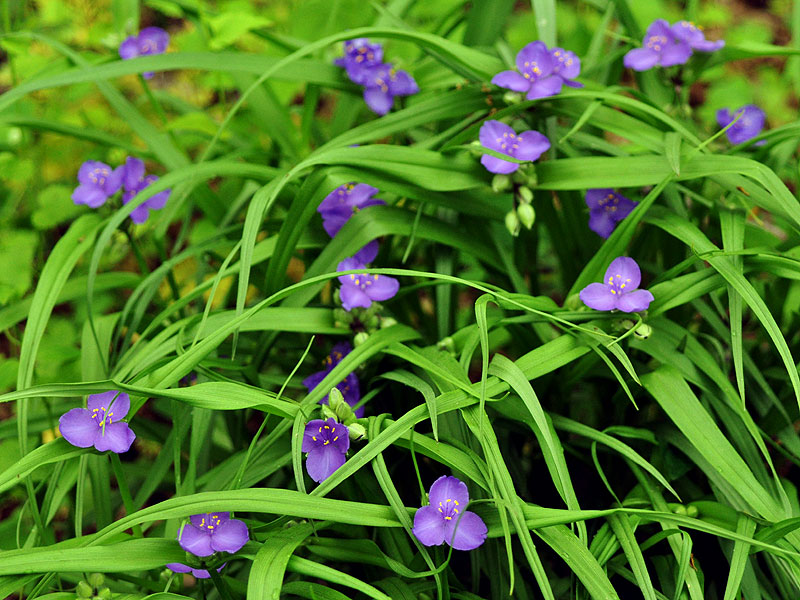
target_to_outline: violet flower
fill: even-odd
[[[511,127],[499,121],[489,120],[482,125],[479,134],[480,143],[484,147],[520,160],[536,161],[551,146],[547,137],[537,131],[529,130],[517,135]],[[520,164],[507,161],[485,153],[481,158],[481,162],[487,170],[493,173],[506,174],[513,173],[519,168]]]
[[[137,36],[130,36],[123,41],[119,48],[119,53],[122,59],[125,60],[141,56],[157,54],[161,54],[165,52],[169,43],[169,36],[166,31],[158,27],[148,27],[140,31]],[[142,74],[144,78],[149,79],[153,77],[154,72],[146,72]]]
[[[176,573],[191,573],[195,577],[199,579],[206,579],[210,577],[208,570],[204,569],[196,569],[181,563],[170,563],[165,566]],[[217,569],[218,573],[222,571],[226,563]]]
[[[416,538],[425,546],[441,545],[444,541],[457,550],[472,550],[483,544],[488,532],[487,526],[477,514],[465,510],[470,501],[466,484],[453,476],[442,476],[433,483],[428,494],[430,504],[422,507],[416,512],[412,531]]]
[[[334,60],[334,64],[346,69],[349,78],[356,83],[360,83],[363,78],[362,73],[363,69],[381,65],[383,58],[383,49],[381,44],[371,44],[367,38],[357,38],[344,42],[344,49],[345,53],[343,57]]]
[[[246,524],[242,521],[230,518],[229,512],[214,512],[190,516],[190,522],[183,525],[179,531],[177,537],[181,547],[186,551],[199,557],[206,557],[218,552],[234,553],[243,547],[248,540],[248,530]]]
[[[491,83],[504,88],[519,92],[525,92],[528,100],[552,96],[558,94],[566,82],[577,76],[580,70],[580,62],[575,55],[560,48],[554,48],[552,52],[548,50],[546,45],[539,40],[528,44],[521,49],[516,56],[516,65],[519,72],[511,70],[503,71],[497,74],[492,78]],[[569,81],[568,85],[575,87],[579,85],[574,82]],[[556,57],[555,52],[561,53]]]
[[[129,450],[136,436],[127,423],[122,421],[130,409],[130,400],[128,394],[114,390],[88,396],[87,408],[73,408],[59,418],[59,429],[63,437],[74,446],[82,448],[94,447],[99,451],[111,450],[116,453],[122,453]]]
[[[320,383],[334,367],[340,363],[342,359],[352,351],[352,346],[346,341],[335,344],[330,354],[323,361],[324,369],[309,376],[302,381],[303,385],[308,389],[309,393],[319,385]],[[361,400],[360,389],[360,382],[355,372],[351,372],[336,386],[341,392],[344,399],[349,406],[353,407]],[[361,418],[364,414],[364,407],[360,407],[354,411],[356,418]],[[328,404],[328,393],[319,402],[319,404]]]
[[[354,213],[371,206],[380,205],[386,205],[385,201],[373,197],[379,190],[367,184],[350,182],[337,187],[323,199],[317,210],[323,218],[323,226],[330,237],[334,237]],[[370,261],[366,259],[365,263]]]
[[[692,22],[682,20],[672,26],[672,30],[675,36],[680,40],[689,44],[692,49],[704,52],[713,52],[722,48],[725,44],[724,40],[712,41],[706,39],[701,27],[696,25]]]
[[[307,453],[306,468],[310,477],[319,484],[345,463],[346,455],[350,445],[349,430],[347,426],[337,422],[332,417],[326,420],[316,419],[306,423],[301,450]]]
[[[764,126],[766,117],[764,111],[757,106],[752,104],[748,104],[738,109],[732,113],[728,108],[724,108],[717,111],[716,116],[719,126],[723,128],[727,126],[740,115],[742,116],[725,132],[728,139],[732,144],[740,144],[749,140],[757,136],[762,130]]]
[[[110,166],[102,162],[89,160],[83,163],[79,169],[78,176],[79,185],[72,193],[71,198],[76,205],[85,204],[92,208],[97,208],[103,205],[109,197],[118,191],[122,185],[123,173],[123,167],[112,170]]]
[[[391,298],[397,293],[399,286],[399,280],[383,275],[359,274],[350,274],[337,277],[341,283],[340,296],[344,310],[349,311],[356,307],[369,308],[373,301],[383,301]],[[344,259],[338,264],[337,271],[344,271],[365,268],[366,265],[359,261],[354,257]]]
[[[395,69],[389,64],[384,63],[360,70],[353,81],[364,87],[363,97],[369,108],[378,115],[383,116],[393,107],[394,97],[411,95],[419,92],[419,88],[412,76],[405,71]]]
[[[664,19],[657,19],[648,28],[643,41],[643,47],[630,50],[624,57],[624,66],[639,71],[647,70],[657,65],[665,67],[687,63],[692,54],[692,48],[689,42],[677,36],[675,32]]]
[[[125,188],[121,203],[126,204],[136,196],[139,192],[159,179],[154,175],[145,175],[145,166],[142,160],[132,157],[127,157],[124,167],[123,183]],[[145,223],[149,217],[149,210],[158,210],[164,207],[171,193],[169,188],[156,194],[135,208],[129,217],[137,224]]]
[[[645,311],[655,297],[648,291],[643,289],[637,289],[641,281],[641,275],[639,267],[633,259],[628,257],[618,257],[611,263],[606,272],[603,283],[593,283],[584,288],[580,293],[580,298],[586,306],[601,311],[608,311],[616,309],[627,313]]]
[[[586,192],[585,199],[586,203],[590,209],[589,228],[603,238],[608,238],[614,230],[617,224],[630,214],[638,203],[629,199],[610,188],[601,188],[599,189],[590,189]]]

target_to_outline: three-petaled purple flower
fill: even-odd
[[[334,61],[335,64],[346,69],[348,76],[352,81],[359,84],[362,77],[361,73],[364,69],[376,66],[382,64],[383,56],[383,49],[381,44],[371,44],[367,38],[358,38],[344,41],[344,56]]]
[[[693,22],[682,20],[672,26],[672,30],[677,38],[689,44],[692,49],[704,52],[713,52],[722,48],[725,44],[724,40],[712,41],[706,39],[701,27],[694,24]]]
[[[87,408],[73,408],[59,418],[59,429],[63,437],[74,446],[82,448],[94,447],[99,451],[111,450],[116,453],[122,453],[129,450],[136,436],[127,423],[121,421],[127,414],[130,408],[130,400],[128,394],[116,390],[88,396]]]
[[[349,430],[347,426],[337,422],[332,417],[326,420],[316,419],[307,423],[305,427],[301,450],[307,453],[306,468],[310,477],[319,484],[345,463],[346,455],[350,445]]]
[[[754,104],[750,104],[741,107],[732,113],[727,107],[717,111],[716,116],[719,126],[723,128],[727,126],[739,116],[738,120],[726,131],[726,135],[729,141],[733,144],[739,144],[747,141],[758,135],[764,127],[766,116],[763,110]]]
[[[385,201],[373,197],[379,190],[367,184],[351,182],[340,186],[327,195],[320,204],[317,210],[323,218],[323,226],[330,237],[334,237],[354,213],[371,206],[384,205]]]
[[[705,52],[713,52],[724,46],[724,40],[713,42],[706,39],[700,28],[688,21],[681,21],[670,27],[667,21],[658,18],[648,28],[643,41],[643,47],[631,50],[624,56],[624,65],[637,71],[647,70],[657,65],[664,67],[685,64],[693,54],[693,50]]]
[[[614,230],[617,224],[630,214],[638,203],[629,199],[610,188],[603,188],[599,189],[589,189],[585,196],[586,203],[590,209],[589,228],[603,238],[608,238]]]
[[[373,301],[382,301],[392,298],[397,292],[399,288],[399,280],[383,275],[363,274],[343,275],[338,277],[341,284],[340,297],[344,309],[348,311],[356,307],[369,308]],[[367,266],[355,257],[350,257],[339,263],[336,271],[345,271],[365,268]]]
[[[139,35],[127,37],[121,44],[119,48],[119,54],[123,60],[131,59],[140,56],[157,54],[161,54],[165,52],[169,43],[169,36],[166,31],[158,27],[148,27],[140,31]],[[154,72],[144,72],[143,77],[148,79],[153,77]]]
[[[430,504],[422,507],[416,512],[412,531],[416,538],[425,546],[441,545],[444,541],[457,550],[472,550],[483,544],[488,532],[487,526],[477,514],[465,510],[470,501],[466,484],[453,476],[442,476],[433,483],[428,494]]]
[[[79,169],[78,176],[79,186],[73,191],[71,198],[75,204],[85,204],[92,208],[99,208],[114,194],[119,190],[122,185],[124,167],[113,169],[105,163],[90,160],[83,163]]]
[[[479,134],[479,139],[482,146],[520,160],[536,161],[551,146],[547,137],[537,131],[531,130],[525,131],[517,135],[511,127],[499,121],[489,120],[482,125]],[[504,160],[485,153],[481,158],[481,162],[487,170],[493,173],[504,174],[513,173],[519,168],[519,164]]]
[[[654,298],[648,290],[638,289],[641,279],[641,274],[638,264],[630,257],[618,257],[611,263],[606,272],[603,283],[592,283],[582,290],[579,296],[585,305],[596,310],[607,311],[616,309],[627,313],[643,311],[647,309]]]
[[[145,166],[142,160],[132,157],[127,157],[124,167],[123,183],[125,188],[122,199],[123,204],[127,204],[131,200],[142,190],[159,179],[154,175],[145,175]],[[164,207],[171,193],[169,188],[156,194],[135,208],[129,217],[137,224],[145,223],[149,217],[149,210],[158,210]]]
[[[492,78],[491,83],[514,91],[526,93],[526,99],[531,100],[556,95],[560,92],[564,84],[574,87],[580,87],[582,85],[572,80],[580,74],[580,59],[572,52],[557,47],[549,50],[542,41],[536,41],[528,44],[519,51],[515,60],[518,71],[509,70],[500,72]]]
[[[339,364],[344,357],[352,351],[352,346],[346,341],[335,344],[330,354],[323,361],[324,369],[309,376],[302,381],[303,385],[311,392],[331,371],[335,366]],[[360,390],[360,382],[355,372],[350,372],[336,387],[340,390],[345,401],[352,407],[356,405],[361,399]],[[361,407],[354,411],[356,418],[361,418],[364,414],[364,407]],[[328,404],[328,394],[318,402],[321,404]]]
[[[235,553],[245,545],[249,537],[247,526],[242,520],[230,519],[229,512],[214,512],[190,516],[190,522],[182,526],[178,533],[177,538],[183,550],[200,557],[206,557],[218,552]],[[210,576],[207,570],[193,568],[181,563],[170,563],[165,566],[178,574],[191,572],[195,577],[206,578]],[[218,573],[225,566],[223,565],[217,569]]]
[[[403,70],[397,70],[392,65],[384,63],[361,70],[355,82],[365,87],[363,96],[366,103],[371,110],[382,117],[392,108],[395,96],[405,96],[419,93],[419,88],[416,82],[410,74]]]

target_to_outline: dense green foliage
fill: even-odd
[[[800,225],[797,94],[800,90],[800,5],[774,0],[769,10],[740,3],[645,0],[424,0],[219,0],[44,0],[0,2],[4,62],[0,70],[0,495],[0,597],[67,599],[89,586],[120,599],[240,598],[393,599],[501,598],[792,599],[800,597],[800,374]],[[552,147],[535,165],[533,227],[510,236],[505,217],[520,201],[511,190],[496,192],[472,145],[488,118],[546,134]],[[330,388],[354,370],[361,381],[366,435],[351,444],[346,463],[319,485],[307,478],[301,445],[303,429]],[[470,553],[420,545],[410,530],[432,480],[451,473],[468,484],[474,510],[490,527],[487,542]],[[96,211],[70,201],[79,166],[88,159],[119,165],[128,156],[140,157],[160,179],[137,197],[141,200],[169,187],[171,200],[142,226],[130,223],[131,206],[112,201]],[[539,100],[517,101],[489,82],[525,44],[537,39],[578,53],[584,87]],[[175,535],[190,514],[231,510],[250,527],[250,540],[213,580],[174,575],[164,565],[188,560]],[[380,119],[366,108],[359,89],[333,63],[345,40],[360,36],[383,42],[388,60],[413,75],[421,89]],[[134,448],[120,456],[72,446],[57,433],[60,415],[108,389],[130,393]],[[652,19],[694,20],[727,46],[680,67],[635,73],[621,63]],[[376,238],[382,242],[374,272],[400,279],[400,292],[362,322],[337,307],[336,265]],[[655,300],[643,314],[600,313],[583,306],[577,294],[621,255],[634,257]],[[388,205],[357,212],[333,240],[323,230],[317,206],[335,187],[348,182],[370,183]],[[606,241],[587,229],[586,189],[618,188],[640,203]],[[753,141],[732,147],[714,122],[715,110],[752,103],[766,109],[769,127]],[[122,61],[116,52],[121,40],[149,24],[166,28],[172,36],[168,53]],[[340,340],[358,344],[311,393],[302,384]]]

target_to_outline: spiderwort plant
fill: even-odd
[[[654,299],[650,291],[638,288],[641,282],[641,274],[639,266],[631,257],[618,257],[611,262],[605,274],[603,283],[593,283],[584,288],[579,295],[582,302],[590,308],[601,311],[619,310],[627,313],[645,311]]]
[[[301,450],[307,454],[306,467],[309,476],[318,483],[323,481],[345,463],[350,443],[350,439],[348,427],[336,421],[331,417],[326,420],[316,419],[308,422],[305,427]]]
[[[169,34],[164,30],[158,27],[148,27],[141,30],[138,35],[126,38],[121,44],[119,48],[120,57],[125,60],[148,55],[161,54],[165,52],[169,44]],[[144,78],[149,79],[153,77],[154,72],[146,72],[142,74]]]
[[[730,128],[725,132],[728,139],[732,144],[741,144],[755,137],[763,130],[766,118],[765,112],[756,105],[750,104],[741,107],[732,113],[728,108],[723,108],[717,111],[716,116],[717,121],[720,127],[726,127],[736,120]]]
[[[560,93],[564,84],[574,87],[581,87],[579,83],[572,81],[580,74],[580,61],[575,54],[562,48],[553,48],[551,52],[542,41],[536,41],[528,44],[519,51],[515,60],[517,71],[511,70],[502,71],[492,78],[491,83],[498,86],[518,92],[525,92],[527,100],[532,100],[552,96]]]
[[[341,285],[339,293],[343,308],[348,312],[356,307],[370,308],[373,301],[383,301],[394,297],[399,289],[399,280],[384,275],[358,274],[349,274],[337,277]],[[340,262],[337,267],[338,272],[365,268],[366,265],[353,256]]]
[[[309,393],[316,388],[327,375],[337,365],[352,351],[352,346],[346,341],[335,344],[330,354],[324,359],[323,363],[324,369],[313,374],[304,379],[302,383],[308,389]],[[355,372],[351,372],[336,386],[342,394],[343,398],[348,405],[352,407],[356,405],[361,399],[359,380]],[[363,417],[364,411],[363,406],[355,411],[355,416],[359,418]],[[327,404],[330,397],[326,394],[324,398],[319,401],[320,404]]]
[[[381,44],[371,44],[367,38],[357,38],[344,42],[344,57],[334,60],[335,65],[345,68],[348,76],[354,83],[360,83],[362,76],[361,72],[365,69],[382,64],[383,56],[383,49]]]
[[[482,125],[479,134],[479,141],[484,147],[520,160],[535,161],[546,151],[550,148],[550,143],[547,137],[537,131],[529,130],[518,134],[509,126],[499,121],[489,120]],[[517,171],[520,164],[504,160],[485,153],[481,158],[481,162],[488,171],[498,174],[508,174]]]
[[[243,521],[230,518],[230,512],[213,512],[190,516],[190,522],[183,525],[176,536],[182,549],[198,557],[203,558],[213,555],[217,552],[234,553],[241,549],[247,542],[249,538],[247,526]],[[210,578],[209,570],[192,567],[181,563],[170,563],[165,566],[176,573],[190,573],[198,578]],[[217,570],[219,572],[226,565],[222,564]]]
[[[71,198],[76,205],[84,204],[92,208],[98,208],[120,189],[123,180],[124,168],[120,167],[113,169],[105,163],[90,160],[83,163],[78,172],[78,180],[79,184],[72,193]]]
[[[725,44],[724,40],[712,41],[706,39],[701,26],[699,26],[690,21],[682,20],[672,26],[671,28],[675,36],[680,40],[688,43],[693,50],[704,52],[714,52],[722,48]]]
[[[629,215],[638,204],[610,188],[589,189],[585,196],[585,201],[590,210],[589,228],[603,238],[608,238],[614,230],[619,222]]]
[[[130,409],[130,399],[126,393],[113,390],[104,393],[89,395],[86,408],[74,408],[62,415],[59,420],[59,430],[64,438],[74,446],[82,448],[94,447],[99,451],[110,450],[115,453],[123,453],[129,450],[136,436],[127,423],[122,421]]]
[[[483,544],[489,530],[478,514],[465,510],[469,502],[469,494],[466,484],[453,476],[442,476],[433,483],[428,494],[430,504],[419,508],[415,514],[412,532],[421,543],[426,546],[440,545],[445,542],[457,550],[472,550]]]
[[[687,21],[681,21],[670,27],[667,21],[663,19],[656,19],[648,28],[641,48],[637,48],[630,51],[624,57],[624,65],[637,71],[644,71],[657,66],[668,67],[687,63],[694,50],[705,52],[713,52],[724,46],[724,41],[713,42],[706,39],[700,28]]]

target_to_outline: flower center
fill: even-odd
[[[663,47],[667,44],[668,40],[666,36],[660,35],[654,35],[647,38],[646,47],[655,51],[658,52],[662,51]]]
[[[437,508],[438,512],[441,513],[444,519],[449,521],[458,516],[459,512],[459,501],[449,498],[444,501],[444,503],[440,501]]]
[[[106,425],[111,425],[113,421],[112,417],[114,413],[108,411],[107,407],[102,407],[98,409],[93,409],[92,413],[92,419],[98,419],[99,415],[98,427],[103,427]]]
[[[542,73],[541,69],[536,61],[527,61],[523,65],[522,74],[526,79],[530,79],[537,80]]]
[[[318,428],[318,435],[312,436],[312,440],[319,445],[326,446],[333,442],[335,442],[339,439],[339,435],[335,435],[336,427],[327,424]]]
[[[621,274],[617,274],[608,278],[607,286],[608,284],[611,288],[611,293],[615,295],[625,293],[625,288],[630,284],[631,280],[630,278],[623,278]]]
[[[504,132],[502,137],[497,137],[496,141],[499,146],[499,151],[509,155],[515,157],[517,151],[519,146],[517,142],[518,136],[513,133]]]
[[[219,527],[221,523],[221,520],[219,516],[215,514],[211,514],[206,516],[209,518],[203,517],[199,526],[202,529],[207,529],[212,532],[213,532],[215,528]]]
[[[95,184],[101,186],[105,184],[107,178],[110,174],[109,168],[105,167],[98,167],[89,172],[89,179]]]
[[[350,277],[351,284],[359,287],[362,291],[366,291],[368,287],[372,285],[378,281],[379,275],[359,274],[350,274],[349,279]]]

